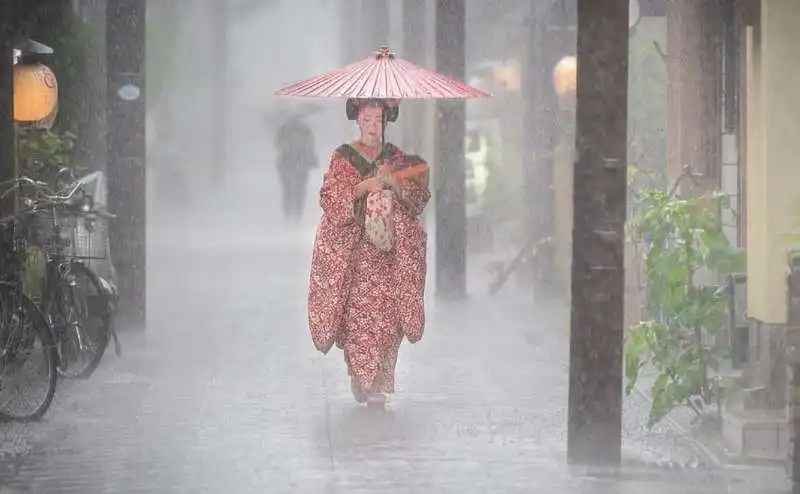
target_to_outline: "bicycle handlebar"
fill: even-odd
[[[42,192],[47,189],[43,186],[39,186],[39,196],[51,204],[58,204],[67,203],[81,188],[83,184],[79,182],[75,182],[67,192],[63,194],[57,193],[51,194],[49,190],[46,192]],[[66,188],[61,190],[67,190]]]
[[[34,187],[38,198],[37,202],[42,203],[50,203],[47,205],[57,205],[67,203],[81,188],[84,185],[78,181],[71,185],[69,189],[61,189],[64,190],[69,190],[65,193],[54,193],[49,189],[49,185],[45,182],[34,180],[25,176],[2,182],[0,182],[0,187],[12,185],[0,197],[4,198],[10,193],[24,185],[30,185]]]
[[[36,191],[36,198],[31,212],[35,212],[43,208],[63,206],[68,206],[70,201],[83,186],[84,184],[79,181],[74,182],[70,187],[64,187],[65,193],[52,193],[47,183],[23,176],[8,181],[0,182],[0,187],[12,185],[0,196],[0,199],[4,198],[10,193],[24,185],[30,185],[34,187]],[[88,211],[78,211],[85,215],[96,215],[108,219],[115,219],[116,215],[105,211],[97,210],[92,210]]]
[[[47,187],[46,183],[34,180],[27,177],[21,177],[1,182],[0,183],[0,187],[8,187],[3,193],[0,198],[5,198],[7,195],[16,190],[25,184],[32,185],[36,187],[43,188]]]

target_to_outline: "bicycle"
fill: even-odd
[[[0,219],[0,420],[11,420],[28,421],[40,419],[50,407],[56,390],[58,357],[52,329],[38,306],[24,291],[24,275],[28,253],[27,241],[30,224],[24,216],[14,215]],[[37,382],[20,387],[14,386],[17,378],[33,360],[33,354],[36,349],[41,349],[43,371],[37,375]],[[34,388],[41,388],[40,393],[31,400],[23,399],[23,408],[17,409],[17,398],[23,393]],[[19,181],[2,182],[0,186],[19,185]]]
[[[44,283],[39,288],[39,306],[53,329],[59,356],[57,370],[60,375],[70,378],[89,378],[100,364],[112,335],[116,339],[111,321],[113,301],[104,282],[88,267],[87,262],[107,259],[109,247],[106,232],[106,220],[114,218],[113,214],[95,210],[92,197],[84,192],[79,181],[69,187],[65,193],[51,193],[42,182],[29,181],[35,191],[33,197],[25,197],[26,214],[32,218],[33,244],[41,249],[44,256]]]

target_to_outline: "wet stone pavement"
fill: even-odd
[[[555,314],[534,307],[514,291],[490,300],[479,286],[469,303],[442,305],[430,301],[428,331],[422,343],[402,347],[398,373],[398,391],[383,413],[356,406],[350,396],[340,351],[322,358],[313,349],[305,325],[305,292],[312,232],[306,230],[269,237],[255,234],[235,244],[218,236],[200,243],[183,236],[151,246],[149,274],[149,321],[146,331],[128,331],[123,335],[124,353],[120,360],[111,353],[89,381],[62,382],[56,402],[44,421],[36,424],[0,424],[0,493],[304,493],[563,492],[568,493],[787,492],[782,476],[758,471],[731,472],[701,466],[706,460],[691,441],[665,426],[646,431],[647,402],[638,395],[625,400],[624,467],[622,474],[571,470],[565,464],[568,339]],[[683,468],[654,468],[652,464],[670,462]]]

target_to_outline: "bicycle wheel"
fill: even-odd
[[[0,284],[0,420],[12,420],[27,421],[40,419],[49,408],[55,392],[57,380],[57,354],[52,332],[43,315],[33,301],[16,288],[5,284]]]
[[[85,379],[92,375],[101,361],[110,339],[110,320],[111,314],[108,297],[97,276],[84,264],[77,262],[70,262],[61,267],[61,275],[53,282],[59,284],[54,287],[58,298],[57,314],[51,310],[47,311],[58,326],[58,346],[60,357],[58,372],[64,377]]]

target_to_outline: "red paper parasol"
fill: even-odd
[[[277,91],[275,95],[287,97],[343,98],[389,99],[458,99],[487,98],[489,95],[464,83],[418,66],[394,56],[387,47],[382,47],[375,55],[340,69],[298,82]]]

